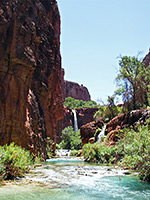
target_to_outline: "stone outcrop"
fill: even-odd
[[[54,0],[1,0],[0,5],[0,83],[0,145],[8,144],[13,141],[17,144],[28,149],[36,155],[39,151],[44,158],[46,158],[46,136],[50,137],[56,143],[56,128],[58,121],[63,118],[63,107],[61,93],[61,86],[60,82],[61,76],[60,38],[60,17],[56,1]]]
[[[104,124],[102,121],[94,122],[95,121],[88,123],[85,125],[83,125],[80,129],[80,133],[82,141],[82,143],[83,145],[89,142],[92,142],[90,141],[92,137],[93,140],[93,138],[97,128],[103,129],[102,128]]]
[[[136,125],[137,123],[138,122],[142,124],[150,117],[150,110],[148,109],[142,109],[140,110],[134,110],[130,112],[126,113],[124,113],[114,118],[108,123],[107,122],[106,128],[108,133],[109,132],[116,129],[116,127],[120,126],[121,130],[123,128],[128,128],[128,127]]]
[[[108,134],[108,136],[109,144],[113,145],[116,144],[116,143],[118,139],[118,134],[117,134],[119,131],[119,137],[122,136],[123,136],[122,133],[121,129],[126,128],[128,128],[132,126],[134,128],[137,123],[144,124],[147,119],[150,118],[150,110],[148,109],[143,109],[139,110],[135,110],[127,113],[124,113],[112,119],[106,126],[106,134]]]
[[[64,110],[64,115],[63,124],[63,128],[70,126],[73,126],[73,119],[74,121],[72,109],[68,108],[70,107],[65,107]]]
[[[65,72],[63,68],[62,71],[61,80],[62,89],[63,99],[67,98],[65,97],[70,97],[80,100],[86,101],[90,101],[91,99],[88,89],[84,86],[82,84],[80,85],[77,83],[69,81],[64,80],[64,76]]]
[[[94,114],[98,111],[98,108],[77,108],[76,110],[78,122],[78,127],[80,128],[81,126],[93,121],[95,119],[93,118]]]
[[[136,128],[136,124],[139,123],[143,125],[144,124],[146,120],[150,118],[150,110],[148,109],[143,109],[139,110],[135,110],[127,113],[124,113],[112,119],[106,126],[105,135],[108,135],[108,145],[115,145],[119,138],[123,137],[123,134],[122,129],[125,128],[130,128],[131,126]],[[103,127],[104,123],[102,122],[91,122],[84,125],[80,128],[80,132],[83,144],[93,141],[93,139],[96,129],[101,128]]]

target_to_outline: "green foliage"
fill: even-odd
[[[117,147],[115,146],[113,146],[109,147],[104,145],[104,143],[97,143],[99,142],[92,144],[89,143],[84,145],[83,148],[83,154],[86,161],[92,162],[96,162],[101,163],[110,164],[114,163],[115,159],[116,151]]]
[[[99,133],[101,132],[101,129],[99,128],[97,128],[94,135],[95,141],[97,141]]]
[[[70,127],[66,127],[62,132],[62,142],[58,145],[56,146],[62,149],[70,149],[75,150],[73,149],[79,150],[81,148],[82,144],[81,138],[80,135],[80,130],[77,132],[76,133],[73,129],[73,127],[69,126]]]
[[[111,164],[116,163],[125,168],[134,169],[138,170],[140,173],[140,179],[146,181],[150,182],[150,134],[149,123],[145,126],[137,126],[135,132],[132,128],[131,130],[125,129],[123,131],[124,137],[120,140],[116,146],[108,146],[107,147],[105,143],[98,143],[92,144],[88,143],[83,146],[83,154],[86,161],[94,162],[107,163]]]
[[[71,151],[70,156],[77,156],[78,154],[81,150],[75,150],[75,149]]]
[[[123,157],[121,161],[120,160],[120,165],[123,166],[133,169],[136,169],[140,171],[140,179],[150,182],[150,139],[150,134],[149,125],[147,124],[146,126],[140,127],[141,126],[137,127],[136,133],[133,129],[129,131],[125,130],[125,135],[123,141],[120,141],[119,145],[118,143],[118,147],[121,147],[121,150],[119,151],[123,151]]]
[[[97,107],[97,103],[96,102],[91,100],[92,101],[88,101],[78,100],[71,97],[67,97],[65,100],[64,105],[66,107],[68,107],[72,109],[79,108],[84,108],[93,107]]]
[[[117,83],[118,87],[118,91],[117,89],[115,93],[117,95],[122,95],[122,97],[124,104],[125,108],[128,111],[146,106],[149,104],[149,94],[148,89],[150,85],[150,75],[149,77],[150,71],[150,64],[149,66],[145,68],[144,64],[137,58],[133,56],[134,57],[122,56],[124,57],[120,57],[119,63],[120,67],[118,75],[116,78]]]
[[[47,143],[46,150],[48,157],[49,158],[53,157],[54,151],[53,152],[53,147],[54,143],[53,140],[50,139],[50,137],[47,137]]]
[[[94,119],[95,121],[102,120],[105,122],[108,122],[109,121],[119,114],[123,113],[122,112],[122,108],[119,107],[115,105],[114,101],[114,97],[112,96],[108,96],[107,103],[107,105],[103,106],[99,106],[99,110],[94,114]]]
[[[13,143],[12,143],[8,146],[9,145],[1,146],[0,149],[0,180],[7,179],[13,179],[16,177],[22,177],[24,173],[28,171],[29,169],[29,165],[33,164],[33,157],[31,156],[29,151],[27,151],[19,146],[18,146]]]

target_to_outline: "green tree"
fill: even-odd
[[[134,109],[136,109],[144,106],[145,104],[147,107],[148,103],[148,88],[150,84],[150,76],[149,78],[150,70],[150,65],[146,68],[145,69],[144,63],[140,61],[137,57],[124,56],[120,58],[119,63],[120,67],[118,75],[116,78],[117,83],[119,87],[119,88],[115,93],[115,94],[120,95],[122,95],[124,103],[126,104],[129,110]]]
[[[84,108],[93,107],[97,107],[97,103],[94,101],[93,100],[89,101],[78,100],[71,97],[67,97],[65,100],[64,105],[66,107],[68,107],[72,109],[79,108]]]
[[[116,116],[120,113],[121,113],[121,108],[117,107],[114,102],[114,96],[108,96],[107,103],[107,105],[99,106],[99,110],[94,114],[94,119],[95,121],[102,120],[106,122],[110,120]]]
[[[62,132],[62,141],[59,145],[60,148],[65,149],[70,149],[75,150],[73,149],[79,150],[81,148],[82,144],[81,138],[80,135],[80,130],[76,132],[74,131],[72,126],[69,126],[65,128]]]

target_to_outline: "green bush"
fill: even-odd
[[[79,150],[81,148],[82,144],[82,143],[80,135],[80,130],[77,132],[76,133],[73,129],[73,127],[69,126],[70,127],[66,127],[62,132],[62,141],[59,145],[55,146],[62,149],[70,149],[75,150],[73,149]]]
[[[47,137],[47,143],[46,150],[48,157],[48,158],[52,158],[54,154],[53,147],[54,144],[53,140],[49,137]]]
[[[125,168],[138,170],[140,173],[139,177],[142,180],[150,182],[150,135],[149,124],[145,125],[147,126],[137,126],[135,132],[133,129],[129,130],[130,129],[124,129],[123,131],[124,137],[120,140],[116,146],[106,146],[105,142],[101,143],[90,144],[90,143],[84,145],[83,148],[83,155],[86,161],[92,162],[107,163],[111,164],[116,163],[121,166]]]
[[[83,148],[83,153],[85,160],[91,162],[95,162],[109,164],[113,164],[115,160],[116,150],[116,146],[113,146],[109,147],[104,145],[104,143],[101,143],[97,142],[93,144],[91,144],[89,143],[84,145]]]
[[[91,100],[92,101],[88,101],[78,100],[71,97],[67,97],[65,100],[64,105],[66,107],[68,107],[72,109],[79,108],[83,108],[94,107],[98,107],[97,103],[96,102]]]
[[[29,151],[27,151],[19,146],[18,146],[13,143],[12,143],[8,146],[9,145],[1,146],[0,149],[0,180],[9,179],[13,179],[16,177],[22,177],[24,173],[28,171],[29,169],[29,165],[33,164],[33,157],[31,156]]]
[[[72,150],[70,154],[70,156],[77,156],[78,154],[81,150]]]

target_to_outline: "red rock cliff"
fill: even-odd
[[[84,86],[82,84],[80,85],[77,83],[69,81],[64,80],[64,76],[65,72],[63,68],[62,71],[61,78],[62,82],[61,80],[62,89],[63,99],[67,98],[65,97],[70,97],[80,100],[86,101],[90,101],[91,99],[88,89]]]
[[[63,118],[63,108],[61,94],[61,87],[60,83],[61,75],[60,39],[60,17],[56,1],[54,0],[1,0],[0,3],[0,145],[7,144],[13,141],[17,144],[37,154],[38,150],[42,154],[43,158],[46,158],[46,137],[49,136],[55,143],[56,139],[56,128],[57,122]]]

